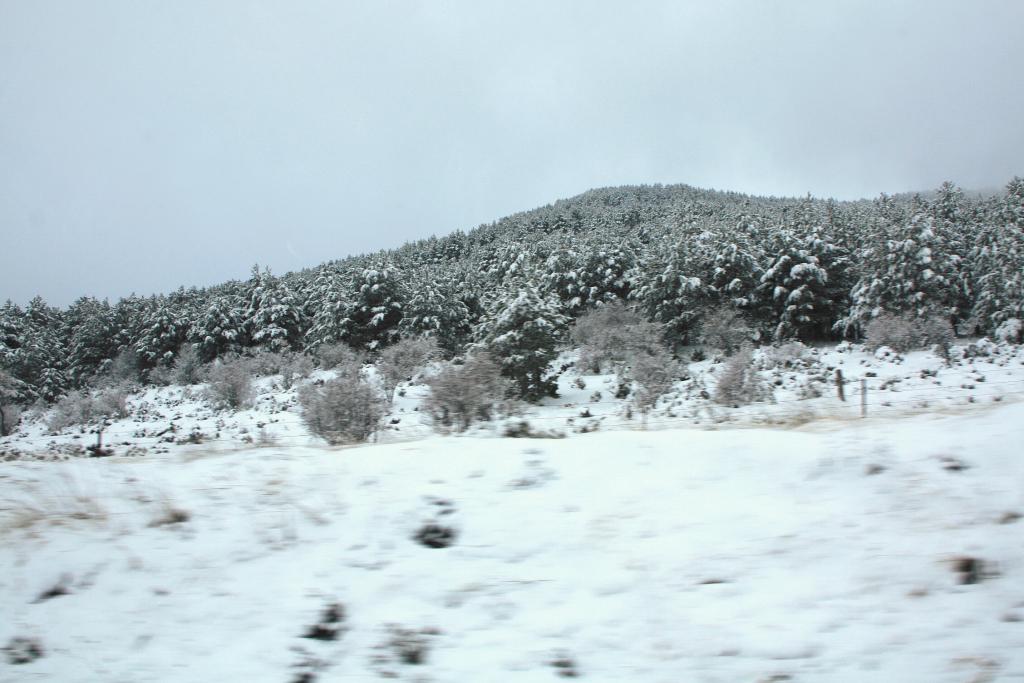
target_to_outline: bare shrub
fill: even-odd
[[[12,434],[20,422],[22,414],[20,406],[13,404],[7,405],[0,405],[0,436],[6,436]]]
[[[76,390],[62,397],[55,405],[47,420],[47,427],[52,431],[59,431],[75,425],[88,425],[96,423],[104,418],[121,419],[129,414],[127,403],[129,392],[125,385],[109,386],[90,394],[87,390]]]
[[[216,361],[209,370],[206,397],[215,407],[222,407],[236,410],[251,407],[255,398],[255,391],[253,386],[251,372],[247,359],[236,357]]]
[[[200,383],[204,381],[204,369],[200,355],[192,344],[183,344],[180,348],[171,367],[170,377],[175,384],[186,386]]]
[[[280,374],[283,368],[289,361],[290,354],[283,352],[277,352],[262,348],[258,348],[246,354],[246,359],[251,375],[258,377],[265,377]]]
[[[78,424],[85,424],[91,417],[91,399],[87,392],[77,390],[68,393],[57,401],[47,418],[47,426],[50,431],[59,431]]]
[[[1002,322],[995,330],[994,335],[997,340],[1008,343],[1020,343],[1024,334],[1024,324],[1019,318],[1011,318]]]
[[[930,314],[919,317],[900,315],[885,312],[872,319],[865,327],[865,346],[872,350],[885,346],[902,353],[916,349],[935,348],[937,354],[947,359],[955,337],[950,321],[939,314]]]
[[[400,382],[411,379],[414,373],[439,356],[439,351],[436,340],[430,338],[421,337],[404,339],[382,351],[378,363],[378,369],[388,403],[393,401],[395,390]]]
[[[450,363],[427,382],[430,388],[430,394],[425,400],[425,409],[438,427],[453,427],[458,431],[464,431],[476,420],[488,421],[493,418],[505,404],[510,387],[508,381],[501,376],[501,366],[485,353],[471,356],[461,365]]]
[[[322,369],[332,369],[336,367],[347,365],[354,365],[359,366],[363,365],[365,358],[364,354],[343,343],[336,343],[334,344],[325,344],[318,347],[315,352],[315,356],[319,360],[319,364]]]
[[[120,419],[129,416],[128,399],[131,393],[130,388],[124,384],[117,384],[105,388],[93,394],[92,401],[92,408],[95,419],[105,418]]]
[[[17,636],[12,638],[3,649],[8,664],[13,665],[19,665],[28,664],[43,657],[45,653],[45,649],[39,640],[35,638]]]
[[[771,389],[758,373],[753,363],[753,354],[750,346],[744,346],[722,364],[717,383],[712,398],[717,404],[737,406],[744,405],[754,402],[766,400],[771,394]]]
[[[742,315],[734,309],[728,308],[720,308],[706,315],[701,325],[699,339],[705,346],[721,351],[724,355],[728,356],[753,339],[753,331]]]
[[[293,353],[288,356],[281,368],[282,385],[284,389],[289,389],[297,382],[307,378],[311,374],[314,369],[313,360],[307,355],[300,353]]]
[[[679,368],[671,355],[663,348],[658,348],[648,353],[639,353],[634,356],[629,371],[629,377],[636,384],[633,393],[633,400],[642,417],[645,426],[648,412],[655,406],[659,398],[671,390]]]
[[[118,353],[108,365],[104,376],[101,381],[104,384],[142,384],[142,368],[137,354],[128,348]]]
[[[0,370],[0,436],[5,436],[13,432],[20,419],[20,409],[15,402],[18,397],[19,383],[7,372]]]
[[[570,332],[570,338],[581,350],[579,364],[582,369],[598,373],[607,367],[616,370],[629,363],[633,355],[662,346],[662,326],[647,321],[635,310],[616,301],[593,308],[578,318]]]
[[[762,369],[783,368],[804,368],[813,364],[815,360],[811,349],[799,341],[789,341],[778,345],[764,348],[760,351]]]
[[[377,389],[350,373],[344,373],[338,378],[326,381],[322,386],[310,385],[302,387],[299,393],[299,400],[303,410],[303,419],[312,432],[333,444],[349,443],[366,441],[371,435],[378,431],[385,412],[383,399]]]

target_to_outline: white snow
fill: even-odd
[[[457,436],[435,436],[415,408],[423,386],[406,387],[380,444],[329,449],[303,431],[293,396],[265,379],[258,408],[235,415],[214,413],[179,388],[151,389],[135,400],[136,416],[109,429],[110,442],[145,441],[149,454],[98,459],[36,460],[53,443],[91,442],[89,434],[49,436],[38,422],[0,446],[25,458],[0,465],[0,648],[17,638],[38,639],[44,656],[24,665],[0,662],[0,681],[289,681],[308,671],[320,680],[549,681],[570,670],[590,681],[976,681],[1024,678],[1024,519],[1024,459],[1018,454],[1024,431],[1024,368],[1018,348],[987,343],[956,351],[951,367],[928,352],[879,358],[850,345],[807,351],[795,347],[758,355],[766,380],[779,380],[775,403],[732,408],[713,405],[698,393],[713,388],[717,364],[702,360],[641,432],[609,376],[561,377],[561,396],[523,415],[532,425],[565,433],[566,439],[499,439],[500,424]],[[331,603],[343,604],[347,615],[334,642],[303,638]],[[846,404],[814,376],[830,376],[838,367],[848,379],[870,381],[868,419],[860,419],[859,381],[848,384]],[[216,441],[180,445],[131,434],[164,429],[173,420],[184,437],[195,427]],[[428,521],[457,530],[450,548],[426,548],[412,538]],[[953,562],[964,555],[982,560],[977,583],[963,584]],[[407,664],[394,640],[424,644],[424,661]],[[824,388],[820,397],[798,400],[812,385]],[[40,599],[58,585],[67,593]]]

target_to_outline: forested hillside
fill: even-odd
[[[928,196],[883,196],[873,201],[765,198],[695,189],[684,185],[621,187],[595,190],[471,230],[407,244],[397,249],[346,258],[280,277],[254,266],[251,279],[150,297],[131,296],[112,303],[85,296],[63,311],[37,298],[23,308],[8,301],[0,310],[0,367],[15,379],[19,401],[52,400],[108,371],[114,360],[136,366],[141,374],[171,363],[183,345],[192,344],[203,361],[253,348],[306,351],[338,341],[362,349],[376,350],[404,336],[430,335],[451,355],[476,338],[491,333],[515,300],[517,315],[529,317],[531,305],[558,330],[589,307],[617,299],[634,303],[651,321],[663,324],[670,342],[688,343],[706,315],[724,307],[740,312],[761,339],[821,340],[858,337],[868,321],[882,312],[948,318],[960,334],[1018,334],[1024,296],[1024,180],[1015,177],[1000,196],[972,198],[948,182]]]

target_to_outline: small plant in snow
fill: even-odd
[[[784,368],[804,368],[814,363],[813,351],[799,341],[790,341],[778,345],[763,348],[760,355],[761,359],[761,365],[763,369]]]
[[[129,392],[124,386],[111,386],[91,393],[85,390],[74,391],[61,398],[55,405],[47,420],[47,427],[52,431],[59,431],[75,425],[91,425],[105,418],[122,418],[128,415],[127,401]]]
[[[904,353],[916,349],[933,348],[940,357],[947,359],[954,340],[953,328],[949,321],[941,315],[933,314],[917,317],[884,312],[868,322],[865,328],[865,346],[870,350],[876,350],[882,347],[888,347],[899,353]]]
[[[718,378],[712,397],[715,402],[721,405],[741,406],[754,402],[767,400],[771,395],[771,389],[759,374],[753,364],[753,352],[749,346],[744,346],[737,352],[723,363],[717,374]]]
[[[252,381],[251,371],[247,359],[239,357],[217,360],[209,370],[208,376],[207,399],[216,407],[222,407],[236,410],[251,407],[255,398],[255,392]]]
[[[492,419],[506,404],[506,396],[509,390],[509,382],[500,376],[501,367],[486,354],[476,354],[466,359],[463,364],[449,363],[427,382],[431,392],[424,402],[426,410],[437,426],[445,428],[452,427],[457,431],[465,431],[473,422]]]
[[[16,401],[18,397],[18,382],[5,371],[0,370],[0,437],[5,436],[12,433],[20,420],[21,411]]]
[[[303,412],[303,419],[311,432],[325,439],[331,444],[355,443],[365,441],[378,431],[385,413],[384,400],[377,389],[364,381],[356,369],[351,366],[334,379],[326,381],[322,386],[306,385],[299,391],[299,399]]]
[[[640,412],[645,426],[648,413],[656,404],[659,398],[671,390],[678,370],[677,365],[669,352],[662,347],[658,347],[647,353],[639,353],[634,356],[629,371],[629,377],[634,383],[633,401],[636,407]]]
[[[325,344],[316,348],[315,355],[319,362],[319,366],[323,369],[327,370],[343,366],[355,365],[356,367],[362,366],[365,360],[365,354],[344,343],[339,342],[332,344]]]
[[[414,374],[440,355],[436,341],[431,338],[405,338],[382,351],[378,363],[378,369],[388,403],[392,402],[397,385],[401,382],[411,379]]]
[[[300,353],[289,353],[281,365],[280,372],[282,379],[282,387],[286,390],[290,389],[297,382],[306,379],[312,372],[314,368],[313,361],[307,355]]]
[[[729,356],[753,339],[753,331],[741,314],[734,309],[722,307],[706,316],[700,326],[700,332],[699,339],[704,346],[717,350],[725,355]]]
[[[1024,334],[1024,324],[1019,318],[1011,318],[1002,322],[997,328],[994,333],[995,338],[1000,341],[1007,343],[1020,343],[1022,340],[1022,334]]]
[[[579,365],[582,370],[598,373],[607,368],[616,371],[629,364],[635,354],[649,351],[662,345],[662,326],[647,321],[635,310],[625,306],[620,302],[616,301],[598,306],[581,315],[570,331],[570,339],[581,348]]]
[[[170,370],[170,377],[175,384],[187,386],[203,382],[204,369],[200,357],[193,344],[183,344],[178,351]]]

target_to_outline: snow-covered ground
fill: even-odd
[[[1024,462],[1019,448],[1024,436],[1024,357],[1016,347],[987,347],[971,359],[959,348],[951,366],[927,353],[880,358],[846,346],[818,350],[796,367],[764,370],[777,402],[729,409],[703,399],[721,366],[703,360],[640,431],[610,377],[562,377],[562,396],[524,414],[534,429],[565,433],[562,439],[500,439],[500,426],[452,437],[435,435],[415,407],[424,387],[408,387],[378,445],[326,448],[304,430],[291,391],[273,390],[268,378],[256,409],[235,415],[214,412],[180,388],[153,389],[132,401],[137,414],[107,430],[118,456],[40,460],[60,445],[92,441],[89,434],[49,435],[38,421],[0,444],[15,459],[0,466],[0,647],[11,646],[0,663],[0,681],[350,681],[390,677],[418,681],[550,680],[571,675],[595,681],[975,681],[1024,679]],[[813,377],[834,374],[869,380],[868,419],[860,419],[859,381],[847,387],[847,403]],[[207,441],[179,444],[196,429]]]

